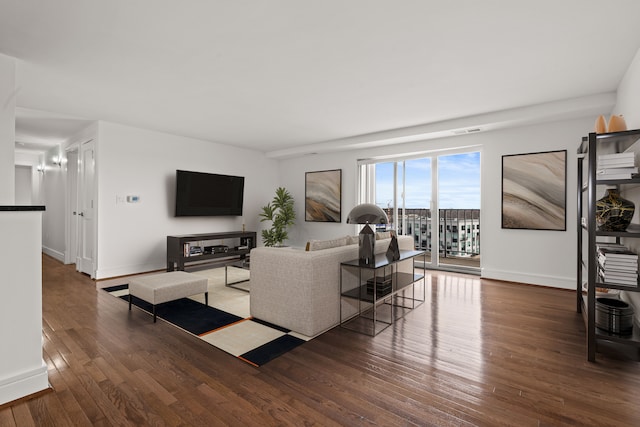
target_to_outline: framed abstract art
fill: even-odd
[[[305,221],[312,222],[341,222],[341,169],[324,171],[306,172],[305,177]]]
[[[566,168],[567,150],[554,151],[502,156],[502,229],[509,229],[552,230],[566,231]]]

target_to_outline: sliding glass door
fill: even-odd
[[[415,248],[427,251],[427,262],[430,268],[478,272],[480,264],[480,152],[471,152],[427,155],[399,160],[361,163],[360,198],[362,202],[373,202],[385,210],[391,223],[383,228],[396,230],[399,235],[409,235],[413,237]],[[362,177],[370,178],[363,182]]]
[[[463,268],[480,268],[480,152],[438,156],[438,205],[440,241],[439,265],[448,269]]]

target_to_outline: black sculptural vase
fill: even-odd
[[[625,231],[633,218],[635,207],[634,203],[621,197],[617,189],[607,189],[605,196],[596,202],[596,223],[600,231]]]

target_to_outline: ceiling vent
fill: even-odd
[[[476,133],[481,131],[481,129],[479,128],[469,128],[467,129],[463,129],[453,130],[452,133],[456,135],[462,135],[472,133]]]

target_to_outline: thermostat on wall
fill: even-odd
[[[126,199],[128,203],[136,203],[140,201],[139,196],[133,195],[129,195],[131,196],[127,196]]]

